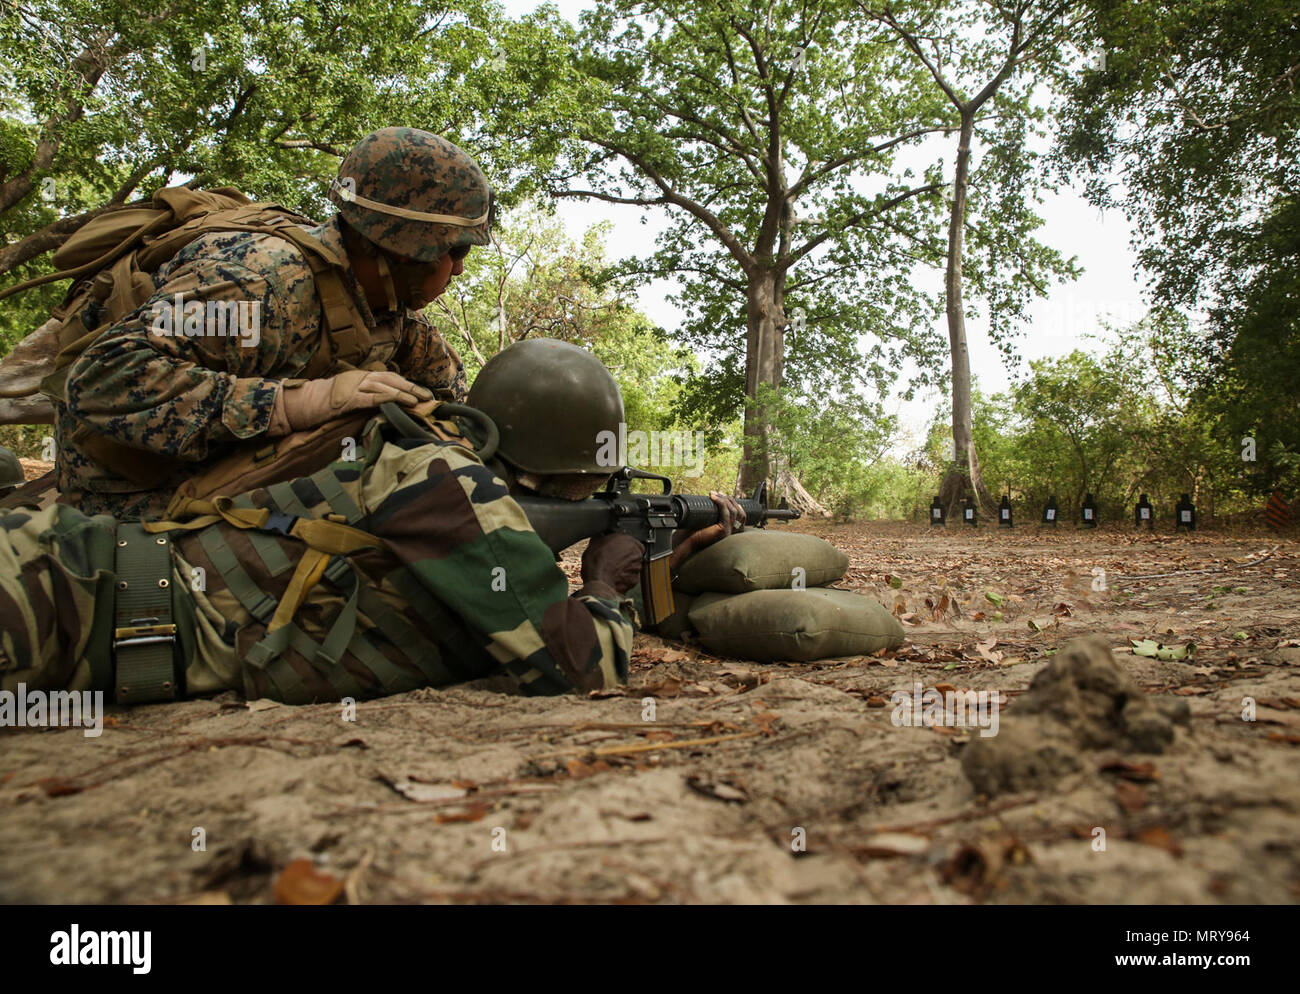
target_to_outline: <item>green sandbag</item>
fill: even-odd
[[[662,637],[681,641],[684,631],[692,629],[687,617],[696,599],[691,595],[674,589],[673,593],[674,603],[674,612],[658,624],[655,632]]]
[[[766,662],[781,660],[808,661],[823,658],[870,654],[884,648],[896,648],[904,641],[904,630],[898,620],[879,603],[851,591],[811,588],[804,590],[763,590],[734,595],[704,595],[696,599],[688,617],[704,646],[720,655]]]
[[[708,592],[731,593],[790,588],[797,578],[795,568],[804,570],[802,581],[809,588],[834,582],[843,576],[848,566],[848,557],[824,539],[808,534],[752,529],[726,537],[690,557],[683,565],[674,586],[693,594]]]

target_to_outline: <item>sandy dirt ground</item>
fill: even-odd
[[[112,707],[102,737],[89,739],[78,729],[0,730],[0,900],[8,902],[266,903],[276,901],[603,903],[1294,903],[1300,900],[1300,610],[1300,541],[1259,530],[1137,537],[1128,529],[1040,531],[799,522],[794,528],[821,534],[851,555],[851,569],[840,585],[881,601],[901,616],[909,641],[897,653],[803,664],[763,664],[718,658],[695,646],[638,634],[630,687],[587,697],[527,699],[481,683],[360,703],[351,722],[336,704],[292,708],[223,697],[125,710]],[[985,740],[975,728],[896,726],[890,696],[914,687],[1002,692],[1001,730],[1010,732],[1032,678],[1074,637],[1096,634],[1112,647],[1118,668],[1171,720],[1172,742],[1160,753],[1141,753],[1122,738],[1078,747],[1070,768],[1027,789],[978,792],[963,770],[962,755]],[[1134,655],[1133,638],[1196,650],[1180,661]],[[1014,740],[1036,755],[1030,728]]]

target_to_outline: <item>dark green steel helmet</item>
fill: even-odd
[[[18,458],[9,448],[0,447],[0,489],[15,487],[25,482],[25,476]]]
[[[330,197],[347,223],[367,240],[398,256],[423,262],[436,262],[454,247],[487,244],[495,210],[494,198],[484,172],[470,155],[442,137],[413,128],[393,127],[378,130],[360,141],[342,161],[337,179],[330,185]]]
[[[590,352],[576,345],[552,339],[532,339],[515,344],[492,357],[478,374],[469,393],[468,403],[491,417],[501,433],[498,454],[517,469],[536,474],[590,474],[607,476],[620,468],[608,456],[616,450],[624,409],[619,386],[604,364]]]

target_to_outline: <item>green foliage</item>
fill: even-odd
[[[188,181],[200,186],[233,185],[258,198],[277,201],[310,214],[328,214],[324,192],[342,154],[369,130],[404,122],[446,135],[476,153],[509,204],[528,190],[533,169],[557,148],[542,135],[527,143],[508,138],[539,115],[560,123],[570,108],[563,79],[572,72],[562,54],[567,29],[552,8],[518,22],[505,22],[489,0],[392,4],[384,0],[199,0],[179,6],[156,0],[31,0],[0,11],[0,270],[8,284],[49,269],[41,254],[56,245],[82,215],[105,204],[148,196],[159,186]],[[0,344],[8,345],[38,324],[61,291],[49,288],[0,312]]]
[[[1075,516],[1086,492],[1093,492],[1102,520],[1129,520],[1138,495],[1147,492],[1157,508],[1171,508],[1183,491],[1192,494],[1207,514],[1256,506],[1246,485],[1250,464],[1243,464],[1240,439],[1223,438],[1214,414],[1198,402],[1193,388],[1178,375],[1185,356],[1199,348],[1185,318],[1165,312],[1154,312],[1130,328],[1113,329],[1116,341],[1099,357],[1077,350],[1068,356],[1032,362],[1031,372],[1008,393],[987,397],[974,391],[975,441],[981,456],[985,481],[994,493],[1011,490],[1013,501],[1037,512],[1051,495],[1059,499],[1063,521]],[[932,425],[926,466],[933,470],[941,465],[947,424],[946,412],[938,412]],[[1286,461],[1284,452],[1267,458],[1261,448],[1260,461]]]
[[[1120,206],[1135,223],[1141,266],[1151,274],[1155,302],[1162,308],[1204,309],[1208,314],[1208,335],[1195,337],[1199,347],[1179,354],[1181,377],[1195,386],[1193,404],[1209,422],[1215,446],[1238,449],[1244,436],[1257,436],[1259,461],[1230,470],[1252,493],[1264,493],[1286,478],[1286,468],[1270,458],[1275,442],[1285,450],[1300,450],[1300,411],[1294,385],[1300,378],[1300,159],[1300,103],[1295,55],[1300,43],[1300,13],[1290,0],[1088,0],[1084,42],[1105,53],[1104,67],[1060,79],[1065,96],[1056,159],[1062,169],[1084,177],[1089,198],[1100,206]]]
[[[923,369],[934,369],[943,347],[930,322],[937,312],[935,299],[896,275],[913,265],[917,231],[933,229],[942,213],[934,177],[916,178],[896,163],[899,153],[941,127],[942,105],[898,44],[863,20],[855,4],[839,0],[814,7],[784,0],[759,10],[733,0],[646,2],[607,0],[584,14],[580,68],[589,81],[592,106],[576,132],[584,146],[571,154],[551,185],[556,194],[672,209],[654,255],[613,268],[612,276],[634,280],[667,275],[680,283],[675,299],[686,314],[681,341],[707,359],[702,369],[684,376],[678,415],[723,423],[742,413],[750,322],[773,319],[784,333],[772,382],[803,373],[834,377],[842,391],[886,388],[907,356]],[[751,303],[751,291],[773,278],[777,289],[769,307]]]

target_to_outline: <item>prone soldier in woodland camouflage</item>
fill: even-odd
[[[89,512],[127,517],[162,513],[178,484],[243,440],[278,437],[318,425],[345,412],[395,401],[409,406],[431,398],[463,400],[466,385],[459,355],[418,312],[444,290],[471,246],[487,244],[494,209],[492,192],[482,170],[463,150],[436,135],[410,128],[386,128],[365,138],[345,157],[329,196],[341,209],[329,222],[305,231],[333,261],[345,293],[327,303],[307,253],[282,237],[253,231],[221,230],[203,232],[151,276],[155,292],[144,305],[96,337],[70,368],[56,417],[57,485],[65,500]],[[325,332],[326,309],[344,313],[350,348],[341,351]]]
[[[432,420],[429,438],[402,437],[383,416],[368,423],[355,461],[338,461],[310,476],[189,507],[179,522],[132,525],[58,504],[44,511],[12,511],[0,518],[0,688],[115,690],[118,702],[135,703],[236,689],[249,698],[267,697],[290,703],[372,697],[508,673],[531,695],[607,687],[627,680],[635,613],[628,595],[640,577],[642,545],[624,533],[593,538],[582,558],[583,587],[570,597],[566,577],[512,495],[531,493],[583,499],[604,483],[612,470],[595,459],[597,438],[623,420],[623,404],[613,377],[590,352],[559,341],[522,342],[489,361],[476,380],[474,398],[500,428],[499,458],[485,464],[455,422]],[[730,498],[718,497],[721,523],[680,538],[677,561],[744,524],[744,514]],[[563,410],[562,425],[543,419]]]

